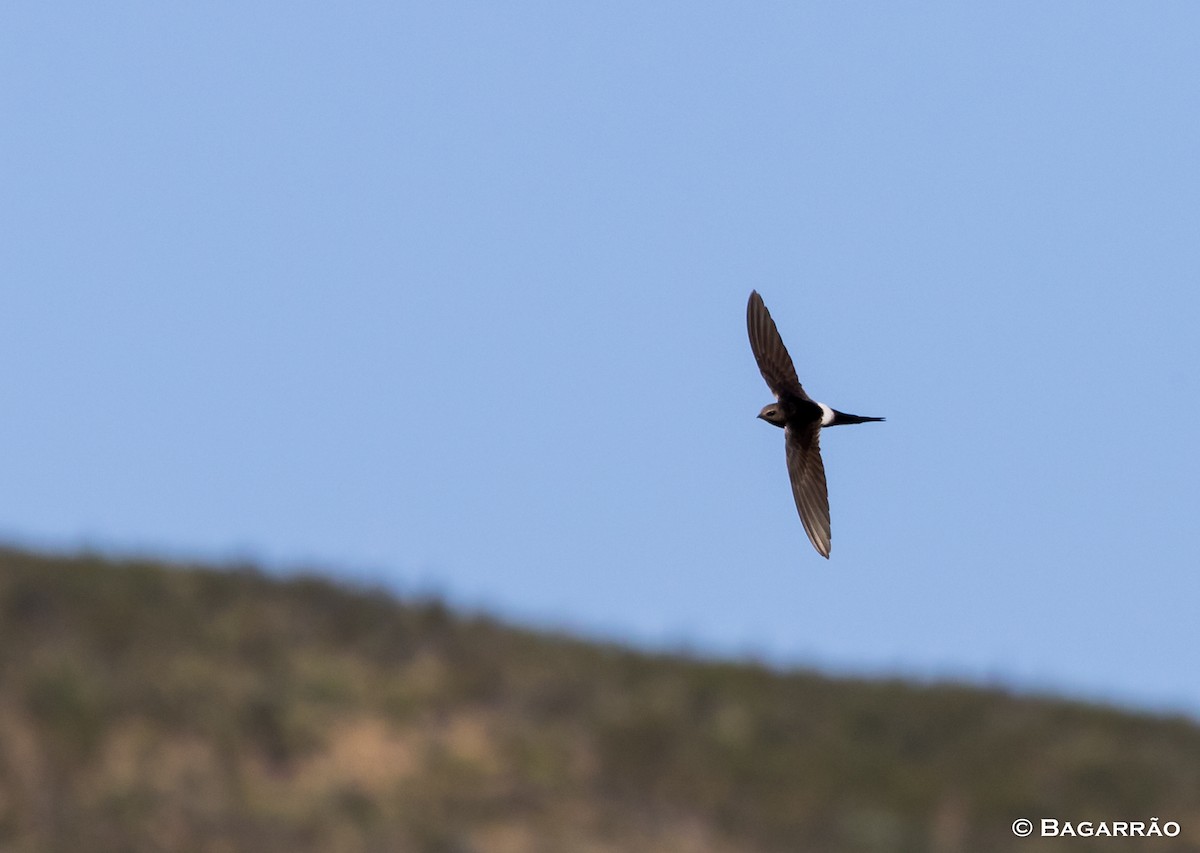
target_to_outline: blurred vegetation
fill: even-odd
[[[402,602],[382,592],[345,589],[315,578],[271,579],[258,572],[45,556],[0,549],[0,851],[180,851],[490,853],[732,853],[736,851],[906,852],[1096,850],[1200,850],[1200,728],[1185,719],[1144,716],[1064,701],[1015,697],[996,690],[843,679],[637,652],[509,627],[488,619],[457,615],[436,601]],[[1016,839],[1009,829],[1015,817],[1069,820],[1175,820],[1184,828],[1177,839]]]

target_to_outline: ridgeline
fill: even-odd
[[[618,853],[790,853],[1128,851],[1200,850],[1200,727],[1184,719],[1145,716],[1073,702],[1013,696],[996,690],[837,678],[639,652],[511,627],[486,618],[461,616],[432,601],[404,602],[382,592],[347,589],[316,578],[275,579],[253,571],[44,556],[0,549],[0,849],[9,853],[166,851],[284,853]],[[1015,838],[1010,827],[1017,817],[1078,821],[1176,821],[1183,827],[1177,838]]]

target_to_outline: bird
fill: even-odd
[[[812,399],[805,391],[799,381],[794,365],[771,316],[757,291],[751,291],[747,307],[747,326],[751,348],[763,377],[777,401],[763,407],[757,417],[784,430],[787,467],[796,506],[807,536],[818,553],[828,560],[831,548],[831,530],[826,478],[819,443],[820,430],[825,427],[881,421],[886,419],[844,413]]]

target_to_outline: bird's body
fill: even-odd
[[[820,432],[823,427],[884,420],[880,418],[846,414],[814,400],[806,393],[798,379],[792,360],[761,297],[754,291],[750,296],[747,308],[747,324],[751,347],[764,379],[776,397],[776,402],[763,407],[758,417],[785,430],[785,444],[788,470],[796,505],[807,535],[817,552],[828,559],[831,546],[830,518],[825,473],[819,445]]]

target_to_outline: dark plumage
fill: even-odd
[[[807,535],[818,553],[828,559],[831,547],[830,515],[825,474],[819,443],[821,428],[829,426],[885,420],[881,418],[845,414],[813,400],[804,390],[798,379],[792,360],[765,305],[757,292],[752,290],[747,307],[747,325],[751,347],[761,372],[777,401],[764,407],[757,416],[785,430],[786,459],[795,502]]]

